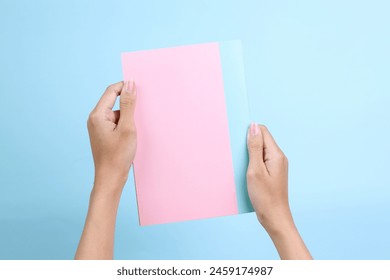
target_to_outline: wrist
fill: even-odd
[[[297,230],[294,221],[290,212],[289,212],[282,215],[278,215],[274,217],[267,217],[269,218],[264,217],[260,219],[259,220],[261,224],[270,236],[281,236],[286,233],[290,233]]]
[[[292,220],[289,223],[282,226],[270,228],[266,229],[276,248],[278,252],[281,259],[298,260],[308,260],[313,259],[306,247],[295,224]]]
[[[122,191],[123,190],[115,190],[115,191],[102,187],[101,187],[94,185],[90,195],[90,206],[97,206],[100,208],[113,207],[117,207],[119,204]]]
[[[105,189],[106,191],[115,192],[121,192],[128,178],[128,171],[121,171],[105,168],[96,168],[95,171],[94,185],[94,189]]]
[[[90,198],[93,199],[99,199],[99,200],[103,198],[112,199],[110,200],[120,198],[124,185],[124,184],[112,181],[107,181],[95,180],[91,193]]]
[[[293,221],[292,220],[290,221],[286,221],[285,223],[281,223],[277,225],[267,225],[263,226],[271,238],[272,239],[283,239],[288,237],[296,233],[297,229]]]
[[[88,221],[100,226],[115,221],[115,219],[121,196],[121,192],[108,190],[107,188],[101,187],[99,185],[95,185],[92,190],[90,194],[88,213],[87,217],[87,221]]]
[[[90,195],[91,200],[100,200],[98,201],[104,200],[115,201],[119,201],[120,198],[123,190],[124,185],[126,181],[120,180],[116,180],[112,178],[108,179],[110,180],[101,179],[95,176],[95,179],[93,187],[91,193],[91,197]]]

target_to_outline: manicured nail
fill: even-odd
[[[124,87],[123,87],[126,92],[128,92],[128,86],[129,88],[128,81],[129,80],[125,80],[124,83]]]
[[[135,85],[135,83],[134,79],[130,79],[129,82],[129,92],[133,94],[136,94],[137,92]]]
[[[133,88],[133,80],[127,80],[125,86],[126,84],[126,90],[128,93],[132,93],[131,92]]]
[[[258,134],[259,133],[259,129],[257,124],[253,122],[252,121],[250,128],[251,135],[254,136]]]

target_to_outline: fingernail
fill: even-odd
[[[129,90],[129,84],[128,80],[125,80],[124,83],[124,89],[127,93]]]
[[[132,80],[127,80],[125,83],[125,88],[128,93],[131,93],[132,89]]]
[[[136,92],[135,82],[134,79],[130,79],[129,82],[129,92],[133,94],[136,94],[137,90]]]
[[[252,121],[250,128],[250,132],[252,136],[254,136],[258,134],[259,133],[259,129],[257,124],[253,122]]]

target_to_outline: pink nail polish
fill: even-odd
[[[259,129],[256,123],[252,122],[251,125],[250,129],[252,137],[253,136],[254,136],[258,134],[259,133]]]
[[[259,132],[259,127],[255,122],[255,131],[254,135],[258,135],[260,131]]]
[[[134,79],[130,79],[129,82],[129,86],[128,91],[133,94],[136,94],[135,83]]]
[[[127,83],[127,89],[126,87],[127,92],[131,93],[131,91],[133,88],[133,84],[132,80],[128,80]]]

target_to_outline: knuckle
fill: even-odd
[[[125,95],[122,95],[120,101],[120,105],[125,107],[128,106],[132,106],[134,104],[135,100],[129,96]]]
[[[289,161],[287,157],[284,155],[283,160],[283,162],[284,166],[288,166],[289,165]]]
[[[282,151],[278,150],[276,150],[275,157],[278,159],[282,159],[284,157],[284,153]]]
[[[263,149],[263,144],[256,141],[253,141],[249,143],[249,150],[255,152],[261,152]]]
[[[112,84],[106,87],[106,91],[113,91],[115,87],[115,86],[116,85]]]
[[[285,154],[281,151],[279,151],[279,153],[277,155],[277,159],[282,165],[287,166],[288,166],[288,159]]]
[[[287,158],[283,152],[282,151],[278,151],[277,155],[279,159],[283,161],[287,160]]]
[[[136,133],[136,129],[134,125],[124,125],[126,126],[122,126],[121,133],[125,136],[135,135]]]
[[[95,124],[98,118],[97,113],[94,111],[92,111],[89,115],[87,122],[88,127],[89,126]]]
[[[261,175],[259,170],[255,168],[249,167],[247,171],[247,179],[248,181],[255,180],[259,179],[261,176]]]

